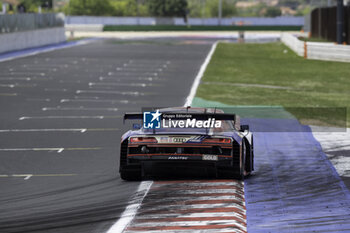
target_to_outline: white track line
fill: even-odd
[[[27,175],[24,179],[25,180],[27,180],[31,178],[33,176],[31,174]]]
[[[26,101],[42,101],[49,102],[52,100],[48,99],[34,98],[27,98]]]
[[[56,152],[60,153],[65,149],[63,148],[1,148],[0,151],[10,152],[15,151],[58,151]]]
[[[147,194],[153,183],[153,181],[144,181],[140,183],[137,193],[143,193],[142,197],[135,203],[133,198],[122,214],[120,218],[106,233],[122,233],[135,217],[138,209],[139,209],[144,198]],[[186,100],[185,106],[189,106],[191,105],[200,81],[209,62],[214,52],[217,45],[216,41],[212,46],[210,51],[207,56],[198,73],[192,86],[191,91],[189,95]]]
[[[29,179],[34,175],[30,174],[15,174],[11,176],[14,177],[24,177],[24,180],[28,180]]]
[[[119,219],[107,232],[108,233],[122,233],[124,230],[128,225],[134,218],[137,212],[137,211],[140,207],[143,200],[144,199],[153,183],[153,181],[145,181],[141,182],[135,195],[131,200]]]
[[[129,77],[122,76],[114,77],[99,77],[99,81],[109,80],[108,81],[110,82],[115,81],[117,84],[119,80],[124,81],[123,79],[132,80],[136,80],[151,81],[149,82],[156,81],[164,81],[164,80],[158,77],[153,77],[145,76],[147,77],[142,77],[140,75]]]
[[[22,116],[24,117],[20,117],[19,120],[23,120],[36,119],[104,119],[104,116],[48,116],[36,117],[32,117]]]
[[[109,83],[111,82],[107,83],[95,83],[91,82],[87,85],[92,86],[125,86],[142,87],[150,86],[153,84],[139,83]]]
[[[71,151],[76,150],[99,150],[102,148],[98,147],[93,147],[95,148],[0,148],[0,152],[10,152],[27,151],[57,151],[55,152],[60,153],[64,151],[65,150]]]
[[[32,177],[63,177],[70,176],[74,176],[77,174],[18,174],[8,175],[0,174],[0,178],[9,178],[13,177],[18,178],[23,178],[24,180],[28,180]]]
[[[42,77],[46,75],[45,73],[39,72],[35,72],[29,73],[31,72],[18,71],[14,71],[16,72],[4,73],[0,74],[3,76],[11,76],[16,75],[25,76],[23,75],[28,76],[42,76]]]
[[[44,91],[49,92],[67,92],[68,90],[69,89],[61,88],[63,89],[57,88],[45,88]]]
[[[42,111],[118,111],[118,108],[87,108],[80,106],[82,107],[63,107],[60,106],[56,107],[46,107],[42,108]]]
[[[197,90],[200,83],[201,78],[202,78],[205,71],[208,65],[215,50],[217,46],[218,42],[215,42],[212,46],[210,51],[200,69],[195,79],[190,92],[189,96],[188,96],[184,105],[185,107],[187,106],[191,106],[193,99],[195,96]]]
[[[110,119],[115,118],[121,118],[121,116],[42,116],[34,117],[26,116],[22,116],[24,117],[20,117],[19,120],[23,120],[38,119],[102,119],[100,120],[108,118]]]
[[[84,133],[94,131],[92,132],[103,131],[119,131],[119,129],[117,128],[76,128],[72,129],[6,129],[0,130],[0,133],[8,133],[27,132],[77,132]]]
[[[20,77],[17,78],[13,77],[0,77],[1,82],[2,81],[7,80],[12,80],[10,81],[16,80],[27,81],[31,81],[31,78],[27,77],[24,78]]]
[[[8,129],[0,130],[0,133],[4,133],[21,132],[79,132],[84,133],[89,129],[85,128],[77,128],[73,129]]]
[[[77,94],[89,93],[96,94],[111,94],[126,95],[137,96],[141,96],[145,95],[145,93],[139,92],[132,92],[116,91],[102,91],[86,90],[77,90],[76,93]]]
[[[88,102],[105,103],[113,103],[111,104],[116,103],[127,104],[131,102],[132,101],[127,100],[123,100],[107,99],[100,99],[102,100],[98,99],[62,99],[61,98],[60,103],[71,102]],[[132,102],[134,102],[133,100]]]
[[[19,94],[15,93],[0,93],[0,96],[16,96]]]
[[[16,84],[0,84],[0,87],[4,87],[13,88],[18,85]]]

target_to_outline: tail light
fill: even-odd
[[[131,139],[130,137],[130,142],[133,143],[157,143],[157,142],[156,138],[152,137],[132,137]]]
[[[204,143],[231,143],[231,139],[229,138],[206,138],[208,139],[204,139],[203,142]]]

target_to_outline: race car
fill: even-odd
[[[156,170],[164,170],[164,172],[192,170],[205,170],[217,178],[230,178],[243,179],[254,170],[254,157],[253,136],[249,129],[249,125],[240,125],[240,119],[238,115],[234,114],[226,114],[221,109],[211,108],[173,107],[175,108],[168,108],[158,109],[153,120],[159,117],[163,121],[157,121],[161,124],[155,127],[148,128],[144,121],[142,125],[133,124],[134,129],[126,132],[121,138],[120,163],[119,173],[122,179],[127,181],[140,180],[152,174]],[[124,116],[124,120],[145,120],[145,112],[127,113]]]

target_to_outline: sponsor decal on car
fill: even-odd
[[[222,122],[214,118],[210,118],[206,120],[199,120],[192,118],[192,114],[163,114],[158,111],[152,112],[143,112],[143,127],[146,129],[158,129],[162,127],[165,128],[221,128]]]
[[[161,112],[160,114],[158,109],[156,112],[144,112],[143,115],[144,128],[149,129],[154,129],[161,128]]]
[[[218,160],[218,155],[214,155],[204,154],[202,157],[203,160],[207,160],[216,161]]]
[[[210,118],[207,120],[203,120],[191,119],[181,120],[163,119],[163,123],[162,121],[163,128],[220,128],[221,126],[221,121],[216,121],[215,118]]]
[[[189,157],[179,156],[169,156],[168,159],[171,160],[187,160],[188,158]]]
[[[206,136],[158,136],[154,137],[157,139],[158,143],[175,143],[173,144],[180,143],[178,144],[185,143],[197,143],[202,141],[205,137]]]

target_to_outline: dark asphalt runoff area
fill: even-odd
[[[182,106],[190,91],[192,83],[211,46],[211,42],[205,43],[190,43],[178,41],[162,42],[134,42],[111,40],[100,40],[88,44],[13,60],[0,63],[0,229],[0,233],[27,232],[43,232],[47,233],[60,232],[88,233],[105,232],[119,218],[140,182],[125,182],[120,179],[118,171],[120,137],[129,127],[123,126],[122,115],[128,111],[140,111],[141,107],[164,106]]]

